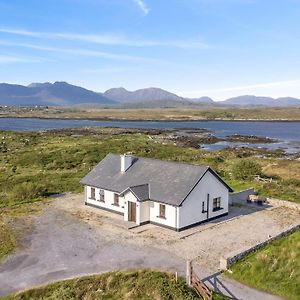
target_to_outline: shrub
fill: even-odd
[[[261,175],[262,171],[261,166],[257,163],[254,161],[250,159],[241,159],[235,163],[232,168],[232,176],[237,179],[250,180],[252,180],[253,179],[255,175]]]
[[[23,183],[16,185],[12,190],[11,194],[11,198],[22,200],[29,200],[34,199],[45,196],[47,194],[47,190],[46,187],[40,184],[36,184],[31,182],[23,182]]]

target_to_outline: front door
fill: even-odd
[[[128,211],[129,209],[128,213],[129,217],[128,216],[129,221],[136,222],[136,203],[128,201],[128,206],[129,204]]]

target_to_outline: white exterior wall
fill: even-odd
[[[171,227],[176,228],[177,222],[176,217],[177,213],[176,211],[176,207],[170,205],[164,204],[165,206],[165,219],[159,217],[159,204],[161,203],[150,201],[148,202],[150,202],[149,207],[150,205],[150,221],[153,222],[161,224],[167,226]]]
[[[100,201],[100,190],[99,188],[95,188],[95,196],[96,200],[91,199],[91,188],[93,187],[87,186],[85,187],[86,191],[86,199],[85,199],[88,204],[91,204],[97,206],[101,208],[106,208],[120,213],[124,213],[125,208],[124,203],[124,199],[123,197],[119,197],[119,206],[117,206],[113,205],[114,201],[114,192],[108,191],[109,190],[104,190],[104,197],[105,203],[101,202]]]
[[[132,192],[128,191],[130,192],[126,192],[124,196],[124,205],[125,209],[124,214],[124,220],[127,221],[128,221],[129,218],[128,213],[129,204],[128,203],[129,201],[132,202],[136,203],[136,224],[139,225],[140,225],[141,221],[140,220],[140,205],[141,203],[137,201],[137,199]]]
[[[143,201],[145,202],[140,202],[140,223],[147,222],[150,220],[150,201]]]
[[[227,188],[213,175],[208,171],[201,180],[185,200],[179,208],[179,228],[181,228],[207,219],[207,213],[202,213],[202,202],[204,202],[205,210],[207,210],[207,196],[209,193],[209,200],[208,217],[209,219],[228,212],[228,201],[229,193]],[[221,207],[223,209],[213,212],[213,198],[217,197],[221,197]]]
[[[203,221],[207,220],[207,212],[202,213],[202,204],[204,201],[204,209],[207,210],[207,196],[209,193],[209,198],[208,219],[213,218],[228,212],[229,193],[227,188],[213,175],[208,171],[201,180],[188,196],[180,207],[177,207],[162,203],[160,203],[165,205],[165,218],[159,218],[159,202],[148,201],[140,202],[131,191],[126,192],[123,197],[119,196],[119,206],[113,205],[114,201],[114,192],[104,190],[105,203],[99,201],[100,199],[100,189],[95,187],[95,194],[96,200],[91,199],[91,186],[85,186],[85,201],[89,204],[115,211],[124,214],[124,221],[128,221],[128,202],[130,201],[136,203],[136,224],[139,225],[142,223],[149,221],[177,229],[178,229]],[[221,210],[213,212],[213,198],[216,198],[221,196]]]

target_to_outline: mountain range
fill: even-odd
[[[58,82],[50,83],[33,83],[27,86],[4,83],[0,83],[0,105],[33,105],[54,106],[85,105],[128,106],[159,107],[188,106],[202,105],[209,106],[262,106],[266,107],[287,106],[300,106],[300,99],[289,97],[285,97],[276,99],[269,97],[261,97],[250,95],[240,96],[217,102],[208,97],[192,98],[187,98],[181,97],[175,94],[162,89],[153,87],[149,88],[141,89],[134,91],[129,91],[124,88],[113,88],[101,93],[96,92],[64,82]]]

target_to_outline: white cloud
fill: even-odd
[[[279,87],[299,86],[300,84],[300,80],[292,80],[288,81],[282,81],[265,83],[250,85],[238,86],[234,87],[211,89],[199,91],[192,91],[188,93],[197,93],[195,92],[202,94],[211,93],[224,92],[241,91],[250,90],[254,90],[262,88]]]
[[[131,39],[123,36],[112,34],[82,34],[76,33],[54,32],[43,32],[29,31],[25,29],[18,29],[0,28],[0,32],[5,33],[24,36],[45,39],[61,39],[65,40],[87,42],[96,44],[109,45],[123,46],[138,47],[168,47],[188,49],[188,48],[201,49],[208,49],[213,47],[205,43],[200,39],[177,40],[161,41],[153,40],[135,39]]]
[[[147,15],[150,11],[150,10],[146,4],[143,0],[133,0],[134,3],[142,10],[145,15]]]
[[[32,63],[45,61],[45,59],[39,58],[31,58],[15,56],[5,55],[0,55],[0,64],[20,63]]]
[[[7,46],[20,47],[38,50],[50,52],[63,53],[73,55],[92,57],[98,57],[116,60],[137,61],[152,62],[156,62],[159,60],[144,57],[127,55],[122,54],[118,54],[107,52],[91,50],[77,48],[61,48],[57,47],[45,46],[38,45],[26,43],[19,43],[3,41],[0,40],[0,45]]]
[[[102,67],[104,68],[87,69],[83,70],[83,73],[95,74],[102,73],[118,73],[125,72],[131,70],[133,70],[133,68],[114,67],[113,67]]]
[[[276,98],[289,96],[300,97],[300,79],[294,79],[296,80],[276,81],[274,82],[260,83],[249,85],[245,85],[229,87],[219,88],[214,89],[192,90],[179,93],[187,97],[192,97],[209,96],[216,100],[224,100],[228,98],[242,95],[246,95],[267,96]]]

